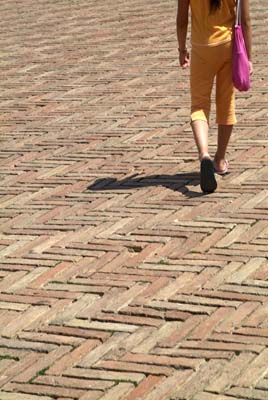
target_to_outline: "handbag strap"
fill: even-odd
[[[237,0],[236,5],[236,19],[235,24],[236,26],[241,25],[241,0]]]

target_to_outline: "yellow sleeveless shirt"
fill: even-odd
[[[232,32],[235,20],[235,10],[236,0],[222,0],[221,8],[216,10],[215,12],[210,13],[210,0],[190,0],[192,31],[192,44],[202,46],[215,46],[230,41],[232,38]]]

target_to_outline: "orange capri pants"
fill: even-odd
[[[191,53],[191,67],[190,74],[191,96],[191,121],[202,120],[209,122],[211,103],[211,94],[214,80],[216,76],[216,123],[223,125],[232,125],[237,122],[235,114],[235,92],[232,80],[232,42],[230,42],[215,46],[197,46],[193,45]]]

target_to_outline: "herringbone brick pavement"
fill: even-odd
[[[229,148],[230,174],[219,179],[219,191],[209,196],[201,195],[199,187],[199,167],[189,123],[189,71],[179,70],[176,37],[176,1],[110,0],[10,0],[0,2],[1,155],[0,312],[0,400],[202,400],[268,399],[268,230],[267,50],[268,13],[266,0],[251,0],[255,71],[252,91],[237,96],[237,112],[239,120]],[[210,135],[211,151],[216,149],[216,126],[212,124]]]

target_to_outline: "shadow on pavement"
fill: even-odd
[[[136,174],[127,177],[121,180],[117,180],[116,178],[101,178],[96,180],[93,184],[88,186],[86,190],[95,190],[93,191],[102,190],[123,190],[135,188],[139,188],[153,186],[162,186],[175,191],[178,191],[187,197],[191,198],[203,196],[204,194],[200,192],[199,183],[200,176],[199,172],[194,172],[192,173],[181,173],[173,175],[159,175],[143,176]],[[187,186],[198,186],[198,191],[189,190]]]

